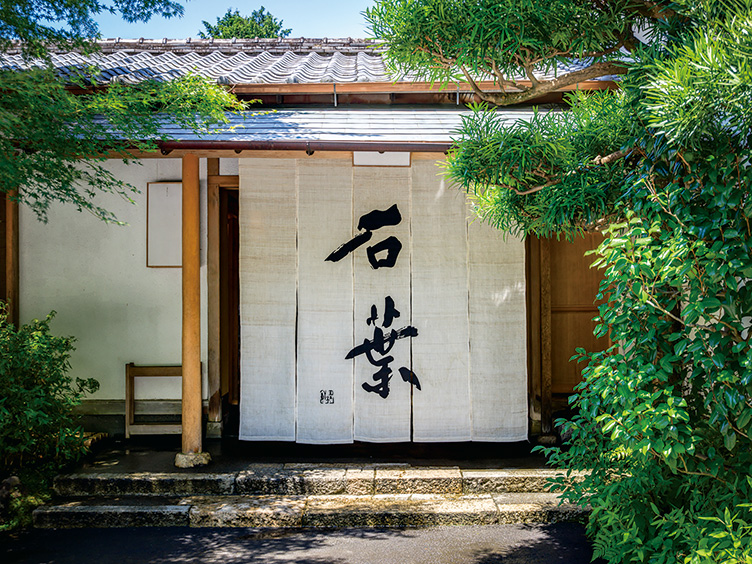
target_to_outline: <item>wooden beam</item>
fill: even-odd
[[[209,399],[208,422],[217,423],[222,420],[221,405],[221,371],[220,360],[221,356],[220,329],[221,324],[220,309],[220,219],[219,184],[211,180],[218,176],[218,167],[219,159],[213,158],[208,160],[209,179],[207,194],[207,275],[208,297],[207,309],[208,341],[208,391]]]
[[[229,403],[235,406],[231,378],[234,351],[238,346],[238,342],[233,343],[230,334],[231,301],[230,268],[231,247],[233,243],[230,232],[229,203],[227,193],[220,187],[220,208],[219,212],[222,219],[220,232],[219,253],[220,275],[219,281],[220,291],[220,386],[222,394],[227,394]],[[237,315],[237,309],[233,315]]]
[[[5,267],[6,285],[6,296],[8,320],[18,328],[19,322],[19,300],[20,296],[19,283],[19,207],[16,198],[16,191],[6,193],[5,211],[6,215],[6,234],[5,238],[6,248],[6,263]]]
[[[526,294],[528,339],[527,343],[528,357],[528,385],[530,414],[536,413],[538,417],[532,418],[538,426],[534,430],[537,435],[540,431],[541,397],[541,286],[540,263],[540,238],[533,236],[529,236],[525,238],[526,256],[526,281],[527,289]]]
[[[455,83],[445,85],[439,82],[373,82],[355,83],[336,83],[336,94],[361,93],[398,93],[407,92],[411,93],[434,92],[456,92],[458,87]],[[233,85],[233,93],[239,94],[334,94],[335,85],[331,83],[313,83],[309,84],[279,83],[275,84],[263,83]],[[616,82],[604,80],[588,80],[558,89],[558,91],[581,90],[599,90],[616,88]],[[499,85],[493,81],[480,81],[478,84],[482,90],[489,92],[500,91]],[[467,83],[459,83],[459,93],[473,93],[472,89]],[[531,81],[518,81],[521,85],[531,87]]]
[[[169,158],[181,158],[187,154],[193,154],[202,158],[230,158],[234,159],[241,158],[291,158],[314,159],[345,159],[352,160],[352,151],[316,151],[311,155],[307,155],[304,150],[287,151],[277,150],[244,150],[239,153],[231,149],[203,149],[199,150],[185,149],[175,149],[165,155],[158,151],[149,152],[135,151],[135,150],[128,154],[128,157],[142,159],[156,158],[160,159]]]
[[[243,151],[239,154],[232,150],[217,149],[213,150],[188,150],[176,149],[166,156],[158,152],[134,152],[129,156],[141,159],[150,159],[181,158],[187,154],[194,154],[199,157],[204,158],[269,158],[305,159],[309,160],[332,159],[352,160],[352,151],[315,151],[313,155],[308,155],[303,151],[253,150]],[[422,152],[411,152],[411,160],[446,160],[445,152]],[[224,179],[237,178],[237,175],[216,175],[223,180],[220,184],[224,188]],[[210,182],[215,175],[209,175]]]
[[[200,316],[200,234],[199,191],[199,160],[197,156],[189,154],[182,158],[182,455],[199,454],[202,450],[202,414]]]
[[[213,184],[219,187],[226,188],[237,188],[239,185],[239,175],[218,175],[208,174],[208,184]],[[207,159],[210,160],[216,160],[214,159]]]
[[[540,285],[541,307],[541,430],[544,435],[550,435],[553,429],[552,412],[552,332],[551,309],[552,305],[551,298],[551,250],[550,239],[540,239],[540,275],[541,281]]]
[[[237,95],[314,94],[334,94],[335,85],[337,94],[364,93],[389,94],[394,93],[456,92],[458,87],[457,83],[444,84],[440,82],[403,81],[397,82],[380,81],[376,82],[312,83],[245,83],[232,85],[232,92]],[[566,86],[555,90],[559,92],[574,90],[594,90],[615,89],[619,87],[616,81],[587,79],[575,84]],[[488,92],[501,90],[497,82],[485,80],[477,82],[481,89]],[[105,87],[91,88],[70,87],[66,89],[74,94],[89,94],[98,90],[105,90]],[[458,84],[460,93],[473,93],[468,83],[462,82]],[[532,83],[528,80],[521,80],[517,83],[526,87],[530,87]],[[519,91],[514,88],[507,91]]]
[[[207,176],[218,176],[220,173],[220,162],[219,158],[214,157],[212,158],[207,158]]]

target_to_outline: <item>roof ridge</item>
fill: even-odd
[[[212,52],[257,54],[263,52],[278,54],[289,52],[300,54],[316,53],[323,54],[330,54],[337,52],[344,54],[368,53],[379,54],[386,49],[377,39],[345,38],[300,38],[205,39],[189,37],[180,39],[163,38],[159,39],[153,38],[104,38],[96,41],[100,53],[109,54],[116,52],[140,52],[145,51],[157,53],[170,52],[181,54],[190,53],[207,54]],[[76,51],[69,48],[53,46],[50,50],[51,53],[70,53]],[[20,42],[13,42],[12,47],[4,52],[7,54],[20,54]]]

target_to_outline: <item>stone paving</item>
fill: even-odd
[[[563,474],[549,469],[462,469],[458,467],[414,467],[407,464],[367,464],[349,465],[283,463],[277,464],[251,464],[236,472],[195,473],[147,472],[124,473],[88,472],[59,476],[55,481],[57,503],[37,509],[34,515],[35,525],[42,528],[174,526],[209,527],[420,527],[446,525],[477,525],[519,523],[541,523],[581,519],[588,510],[570,505],[560,505],[557,494],[545,492],[548,478]]]

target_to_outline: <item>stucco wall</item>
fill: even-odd
[[[100,381],[100,390],[92,399],[124,399],[124,365],[129,362],[152,365],[181,363],[181,268],[146,268],[146,187],[148,182],[181,180],[181,159],[149,159],[138,165],[125,165],[120,161],[109,161],[107,165],[116,175],[140,189],[135,206],[115,196],[102,196],[99,203],[116,214],[128,226],[108,225],[86,213],[80,213],[70,206],[57,205],[50,211],[48,224],[40,223],[30,209],[20,206],[20,314],[22,322],[45,316],[51,309],[58,312],[51,329],[58,335],[74,335],[77,340],[71,362],[73,375],[84,378],[93,377]],[[205,206],[206,174],[205,159],[201,159],[201,203],[202,364],[204,375],[204,398],[206,394],[206,211]],[[142,399],[180,399],[179,377],[137,381],[136,397]]]

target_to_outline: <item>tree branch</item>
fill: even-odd
[[[499,69],[496,63],[493,59],[487,59],[487,62],[490,64],[492,72],[494,76],[498,82],[502,90],[502,91],[506,93],[506,86],[511,86],[515,88],[520,91],[524,91],[527,90],[527,87],[513,80],[505,78]]]
[[[503,184],[499,184],[500,187],[511,190],[518,195],[522,196],[532,194],[538,192],[559,182],[559,180],[551,180],[551,181],[524,191],[519,190],[512,186]]]
[[[525,102],[557,90],[564,87],[573,85],[579,82],[613,74],[623,74],[627,71],[625,66],[615,62],[605,61],[596,63],[577,71],[571,72],[549,81],[540,82],[522,92],[506,93],[494,93],[482,92],[472,80],[468,73],[462,68],[466,78],[476,92],[483,100],[499,106],[505,106]]]
[[[520,191],[512,187],[512,189],[516,194],[521,196],[530,194],[538,192],[546,188],[558,183],[558,180],[552,180],[544,184],[535,187],[524,191]]]
[[[464,66],[459,67],[465,78],[467,82],[468,82],[475,93],[477,95],[484,101],[492,103],[495,103],[492,98],[492,95],[483,91],[477,84]]]
[[[540,176],[550,179],[549,181],[545,183],[526,190],[519,190],[511,185],[500,184],[499,186],[510,190],[521,196],[532,194],[561,182],[562,178],[557,178],[551,179],[552,177],[539,168],[536,168],[533,172]],[[593,159],[593,165],[605,165],[625,157],[632,153],[632,149],[626,149],[617,151],[605,156],[598,156]]]
[[[598,156],[594,158],[593,163],[596,165],[601,165],[608,164],[617,160],[624,158],[628,156],[632,153],[633,149],[631,148],[617,151],[605,156]]]
[[[635,11],[644,16],[653,19],[667,19],[676,16],[677,14],[674,10],[666,7],[657,2],[649,0],[638,0],[641,5],[633,8]]]
[[[526,73],[526,74],[530,80],[532,85],[532,88],[536,88],[540,85],[540,81],[538,81],[533,72],[532,66],[528,64],[524,65],[524,69]]]

